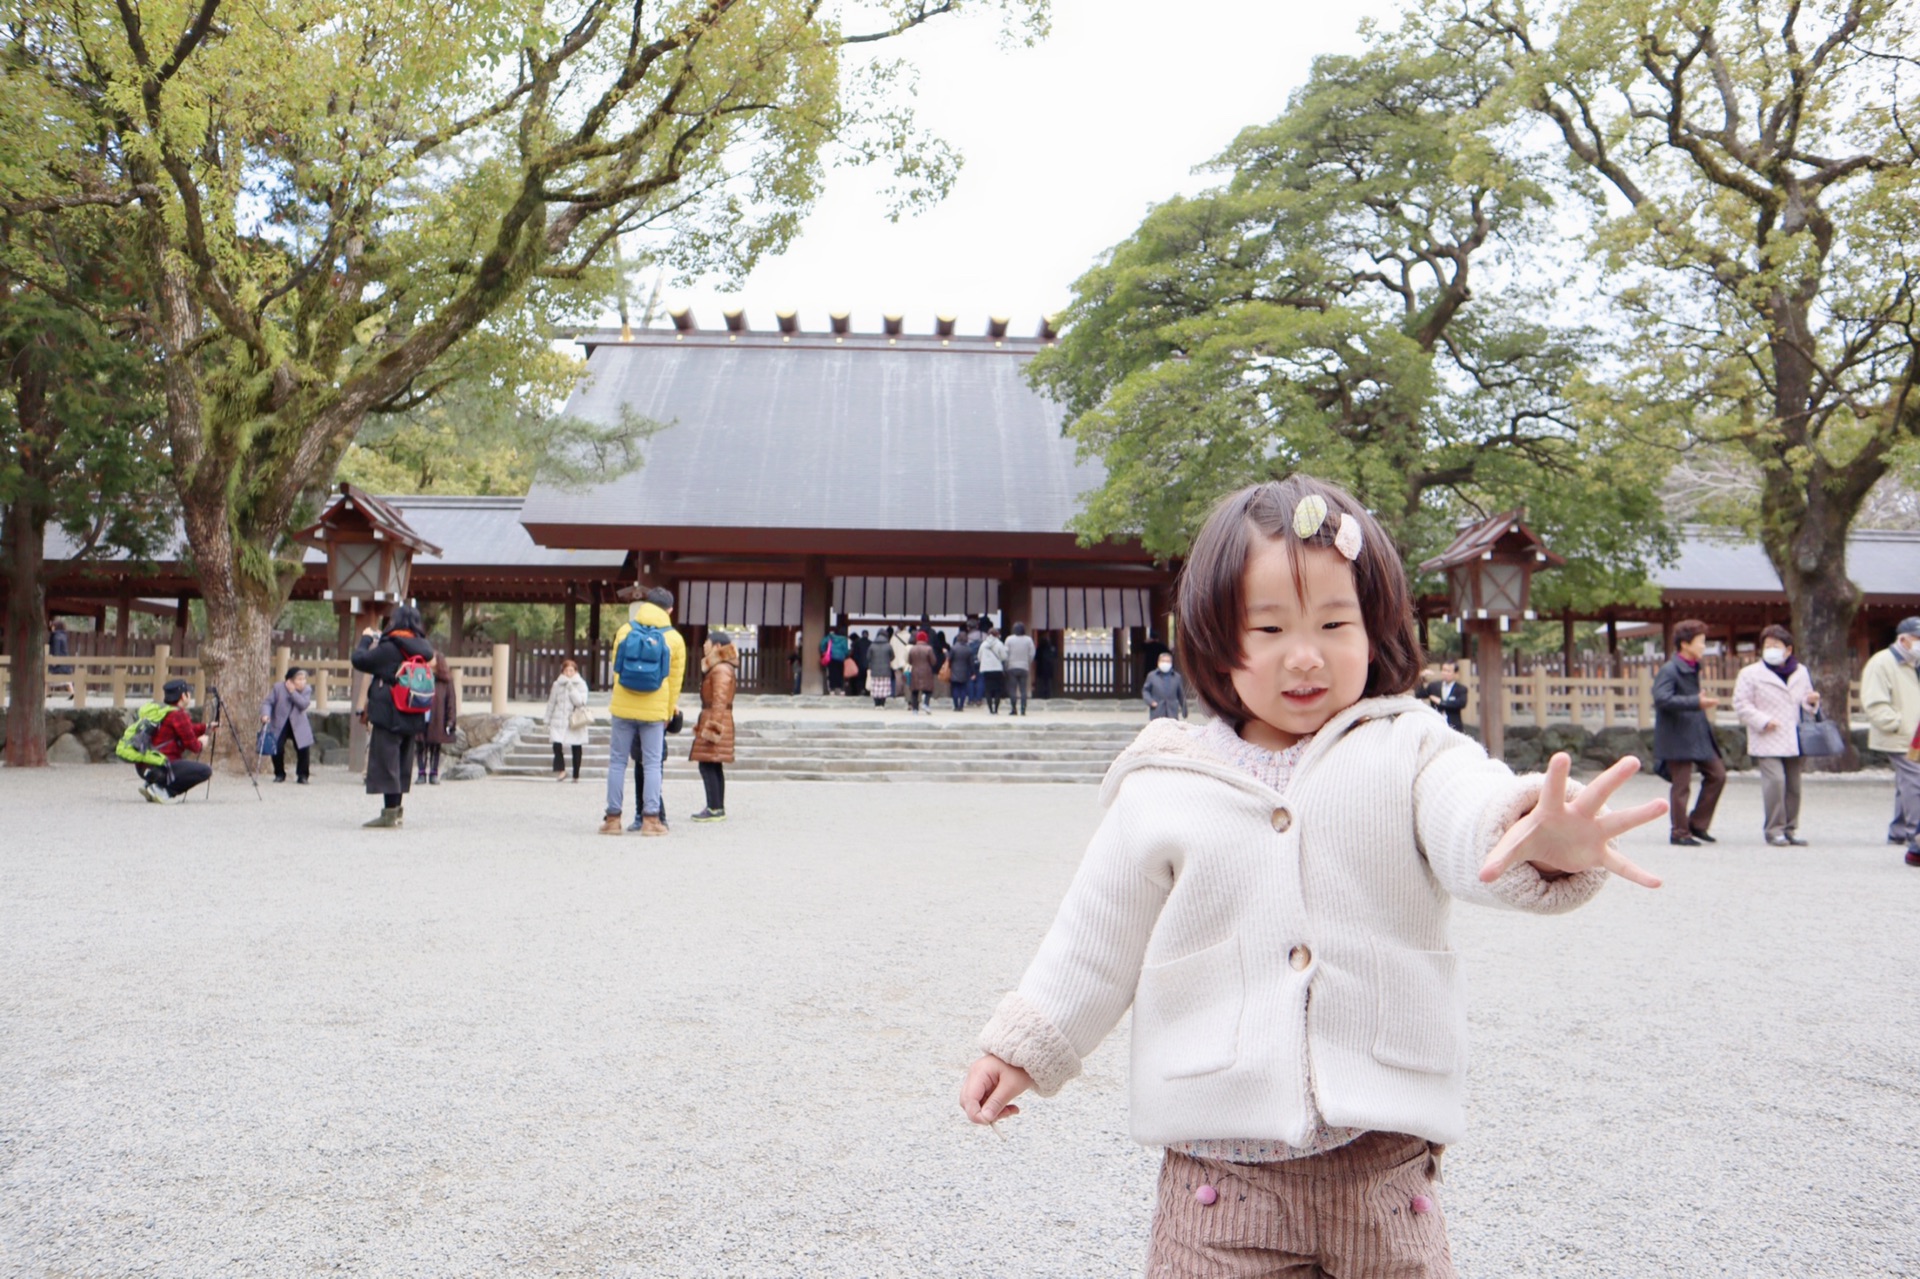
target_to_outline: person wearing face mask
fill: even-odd
[[[1149,720],[1175,717],[1185,719],[1187,715],[1186,694],[1183,679],[1173,668],[1172,653],[1161,653],[1155,669],[1149,673],[1143,683],[1142,696],[1149,710]]]
[[[1755,759],[1762,781],[1765,841],[1773,846],[1806,845],[1796,832],[1800,805],[1802,767],[1798,731],[1801,710],[1817,711],[1821,697],[1812,687],[1809,672],[1794,659],[1792,635],[1785,627],[1768,625],[1761,634],[1761,660],[1740,669],[1732,698],[1735,713],[1748,730],[1748,751]]]
[[[1920,617],[1909,617],[1898,623],[1892,645],[1869,658],[1861,673],[1861,704],[1869,725],[1868,748],[1888,754],[1895,772],[1895,801],[1893,818],[1888,831],[1888,843],[1906,845],[1905,861],[1911,866],[1920,867],[1920,764],[1907,759],[1907,751],[1920,724],[1920,675],[1915,668],[1920,661]]]

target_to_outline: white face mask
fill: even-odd
[[[1768,647],[1762,653],[1763,661],[1770,666],[1778,666],[1783,664],[1786,659],[1786,653],[1784,649],[1775,647]]]
[[[1162,672],[1168,672],[1172,670],[1172,665],[1171,661],[1162,661],[1158,663],[1158,669]]]

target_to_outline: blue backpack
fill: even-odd
[[[632,691],[646,693],[658,690],[666,681],[670,671],[671,657],[664,630],[658,627],[636,623],[632,625],[615,653],[615,675],[620,686]]]

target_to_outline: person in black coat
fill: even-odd
[[[1440,667],[1440,678],[1424,686],[1419,695],[1441,713],[1456,732],[1463,731],[1463,712],[1467,704],[1467,690],[1457,680],[1457,663],[1445,660]]]
[[[1699,670],[1706,646],[1706,623],[1688,619],[1674,626],[1676,654],[1656,675],[1651,693],[1655,711],[1655,770],[1670,779],[1670,844],[1691,846],[1716,841],[1708,832],[1727,775],[1709,713],[1718,706],[1718,698],[1701,694]],[[1696,764],[1703,780],[1690,814],[1687,803]]]
[[[351,659],[353,668],[373,676],[362,714],[370,729],[365,792],[384,796],[384,807],[378,817],[364,824],[367,828],[388,829],[401,827],[403,818],[402,797],[410,791],[412,758],[419,736],[427,729],[428,714],[402,713],[395,705],[393,683],[403,662],[411,656],[431,662],[435,652],[425,638],[425,628],[418,610],[407,604],[395,607],[385,631],[366,629]]]

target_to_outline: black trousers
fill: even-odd
[[[209,765],[193,761],[176,761],[165,765],[142,768],[139,773],[145,780],[164,789],[170,797],[176,797],[207,781],[212,771]]]
[[[417,766],[417,778],[437,777],[442,755],[442,748],[439,744],[428,742],[423,739],[418,747]]]
[[[698,766],[705,791],[707,809],[716,812],[725,811],[725,785],[724,766],[716,762],[701,762]]]
[[[583,746],[575,744],[570,747],[573,778],[577,781],[580,775],[583,752]],[[555,773],[565,772],[565,760],[562,743],[551,743],[553,754],[553,768]]]
[[[285,764],[285,752],[288,745],[293,742],[293,731],[290,724],[285,726],[276,744],[276,749],[272,758],[275,778],[284,779],[286,775]],[[304,781],[310,777],[311,747],[300,747],[296,745],[296,774],[298,779]]]

